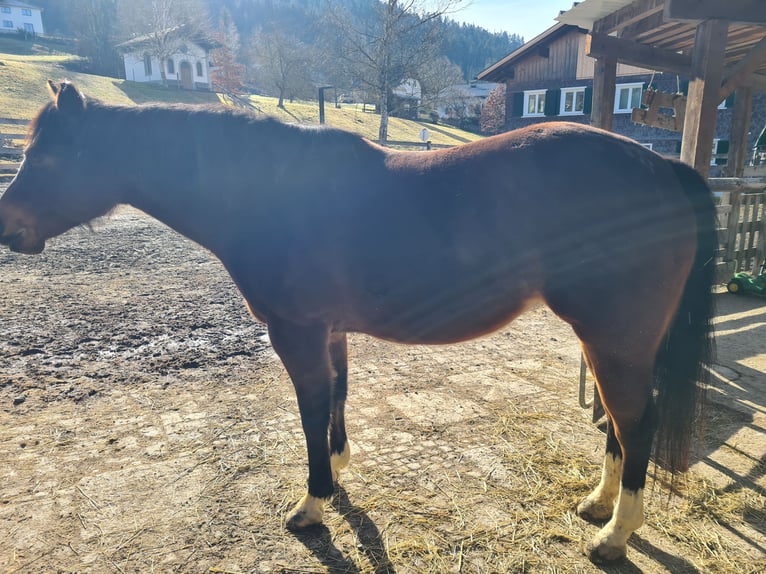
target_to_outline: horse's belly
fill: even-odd
[[[446,344],[468,340],[493,332],[511,321],[539,299],[538,290],[525,282],[514,281],[470,290],[463,293],[447,287],[430,292],[427,296],[407,297],[379,297],[371,300],[344,330],[362,332],[382,339],[411,344]]]

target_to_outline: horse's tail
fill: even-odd
[[[694,210],[697,222],[697,249],[695,259],[686,283],[677,313],[663,341],[655,361],[654,380],[657,432],[655,444],[655,459],[671,474],[688,469],[692,436],[701,418],[705,385],[709,376],[709,369],[714,359],[714,345],[712,329],[714,306],[712,289],[715,279],[715,257],[718,246],[716,227],[716,209],[711,192],[702,176],[692,168],[678,161],[669,160]]]

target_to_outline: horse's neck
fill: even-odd
[[[138,115],[130,128],[136,135],[134,142],[150,142],[144,146],[133,143],[135,147],[129,154],[132,159],[132,181],[124,201],[137,208],[189,238],[215,252],[220,251],[223,238],[221,231],[226,229],[226,222],[231,216],[226,210],[226,202],[215,196],[215,190],[205,188],[197,175],[199,168],[196,162],[204,161],[204,152],[195,148],[195,139],[192,127],[187,120],[183,128],[169,133],[157,133],[161,125],[151,125],[151,118]],[[160,141],[172,149],[159,149],[154,141]]]

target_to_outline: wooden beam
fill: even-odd
[[[743,177],[745,162],[749,155],[747,147],[752,107],[752,87],[737,88],[732,120],[729,143],[728,160],[723,174],[729,177]]]
[[[631,39],[638,40],[642,35],[650,32],[659,30],[664,24],[663,16],[662,12],[659,12],[622,28],[619,37],[625,39]]]
[[[766,35],[751,49],[747,56],[729,71],[724,78],[719,97],[719,101],[723,101],[740,86],[741,86],[749,75],[750,75],[766,61]]]
[[[596,58],[594,66],[594,77],[591,121],[591,125],[610,131],[612,130],[613,126],[615,91],[616,85],[616,73],[617,63],[616,59],[605,57]]]
[[[613,58],[620,62],[643,68],[689,76],[691,72],[691,57],[687,55],[660,48],[653,47],[628,40],[600,34],[589,34],[586,38],[585,54],[594,57],[606,57]]]
[[[754,73],[747,78],[743,84],[743,86],[750,87],[756,92],[761,93],[766,93],[766,76],[761,74]]]
[[[592,28],[592,32],[598,34],[608,34],[634,24],[653,14],[662,12],[663,8],[664,0],[634,0],[633,2],[624,7],[613,12],[594,22]]]
[[[694,48],[692,55],[692,72],[688,93],[681,152],[681,160],[697,169],[706,178],[709,171],[717,112],[728,28],[728,23],[724,20],[707,20],[697,26]]]
[[[696,22],[713,19],[727,20],[731,22],[754,24],[766,24],[766,2],[760,0],[665,0],[664,15],[666,20],[692,21]]]

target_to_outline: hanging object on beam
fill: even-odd
[[[633,122],[652,127],[681,132],[684,125],[687,97],[680,93],[667,93],[647,88],[642,95],[642,104],[648,109],[634,108],[631,117]],[[660,113],[661,108],[672,109],[674,114]]]

